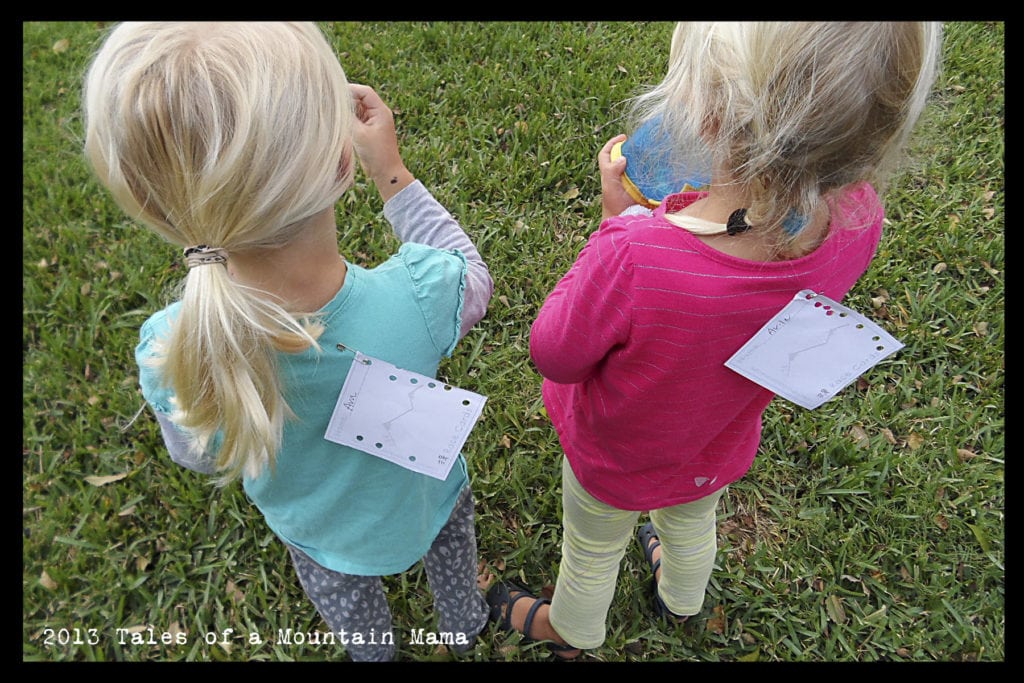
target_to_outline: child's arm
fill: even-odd
[[[170,419],[166,414],[154,411],[155,415],[160,426],[163,439],[169,454],[173,462],[186,468],[204,474],[213,474],[216,470],[216,459],[212,454],[205,452],[197,453],[194,445]]]
[[[443,250],[459,250],[466,259],[466,272],[460,338],[485,316],[493,290],[493,282],[487,266],[475,246],[456,220],[429,192],[418,179],[384,204],[384,215],[392,225],[396,235],[403,241],[424,244]]]
[[[632,271],[626,226],[607,223],[592,235],[573,265],[547,297],[531,327],[529,343],[531,358],[538,372],[547,379],[557,383],[569,384],[585,381],[599,371],[608,354],[630,340],[632,316]]]
[[[154,414],[160,427],[162,437],[172,461],[191,470],[206,474],[214,474],[216,467],[216,456],[200,448],[195,440],[191,438],[170,419],[174,406],[172,390],[163,382],[160,368],[152,361],[162,353],[160,340],[168,333],[171,319],[180,304],[174,304],[168,308],[155,313],[140,327],[139,342],[135,349],[135,357],[139,375],[139,387],[148,407]]]
[[[385,202],[414,181],[414,177],[405,166],[398,147],[393,114],[373,89],[368,86],[357,84],[349,84],[355,102],[357,117],[353,133],[356,154],[365,173],[374,183]]]
[[[486,265],[472,241],[454,218],[405,167],[399,151],[392,112],[371,87],[352,83],[351,88],[357,106],[358,120],[355,125],[354,138],[357,154],[365,172],[372,179],[385,202],[384,213],[402,242],[414,242],[445,250],[459,250],[466,259],[467,267],[460,338],[485,315],[493,290],[493,282]]]

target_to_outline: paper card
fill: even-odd
[[[817,408],[851,383],[864,372],[888,356],[905,346],[867,318],[827,297],[808,290],[803,290],[726,362],[726,366],[784,398],[808,409]]]
[[[482,412],[486,398],[478,394],[446,384],[436,379],[402,369],[384,361],[357,352],[340,394],[325,435],[326,439],[384,459],[411,470],[442,480],[446,479],[468,436]]]

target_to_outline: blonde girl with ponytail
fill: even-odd
[[[445,481],[425,476],[324,438],[325,429],[355,350],[433,377],[440,362],[485,314],[493,286],[486,264],[465,232],[404,165],[398,149],[393,116],[372,87],[349,83],[332,47],[316,24],[283,22],[129,22],[112,28],[91,64],[84,83],[85,153],[98,178],[128,215],[178,248],[186,270],[177,300],[145,322],[136,352],[142,391],[159,422],[172,460],[211,475],[223,486],[237,479],[292,555],[300,582],[332,630],[365,635],[346,649],[353,660],[387,660],[397,653],[380,576],[402,572],[422,559],[430,578],[442,631],[459,634],[455,648],[468,649],[488,618],[477,586],[473,501],[462,454]],[[403,246],[375,269],[350,262],[338,249],[337,201],[351,186],[358,162],[384,200],[384,213]]]

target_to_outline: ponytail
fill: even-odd
[[[281,443],[284,423],[292,414],[284,399],[277,364],[277,353],[297,353],[316,347],[317,324],[303,321],[309,312],[287,311],[267,294],[234,282],[227,269],[232,254],[286,244],[307,226],[307,219],[333,207],[353,179],[351,130],[354,108],[345,75],[335,54],[316,24],[265,22],[131,22],[118,25],[109,35],[87,72],[83,95],[86,130],[85,152],[96,174],[127,213],[185,251],[190,267],[181,291],[181,304],[168,337],[160,344],[163,381],[174,393],[178,409],[171,417],[202,449],[216,449],[221,484],[241,476],[254,477],[272,465]]]

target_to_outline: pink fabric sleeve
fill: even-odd
[[[531,357],[539,373],[551,381],[564,384],[580,382],[590,377],[608,353],[628,339],[631,322],[631,267],[623,230],[606,227],[594,233],[581,251],[572,267],[549,294],[531,328],[530,345]]]

